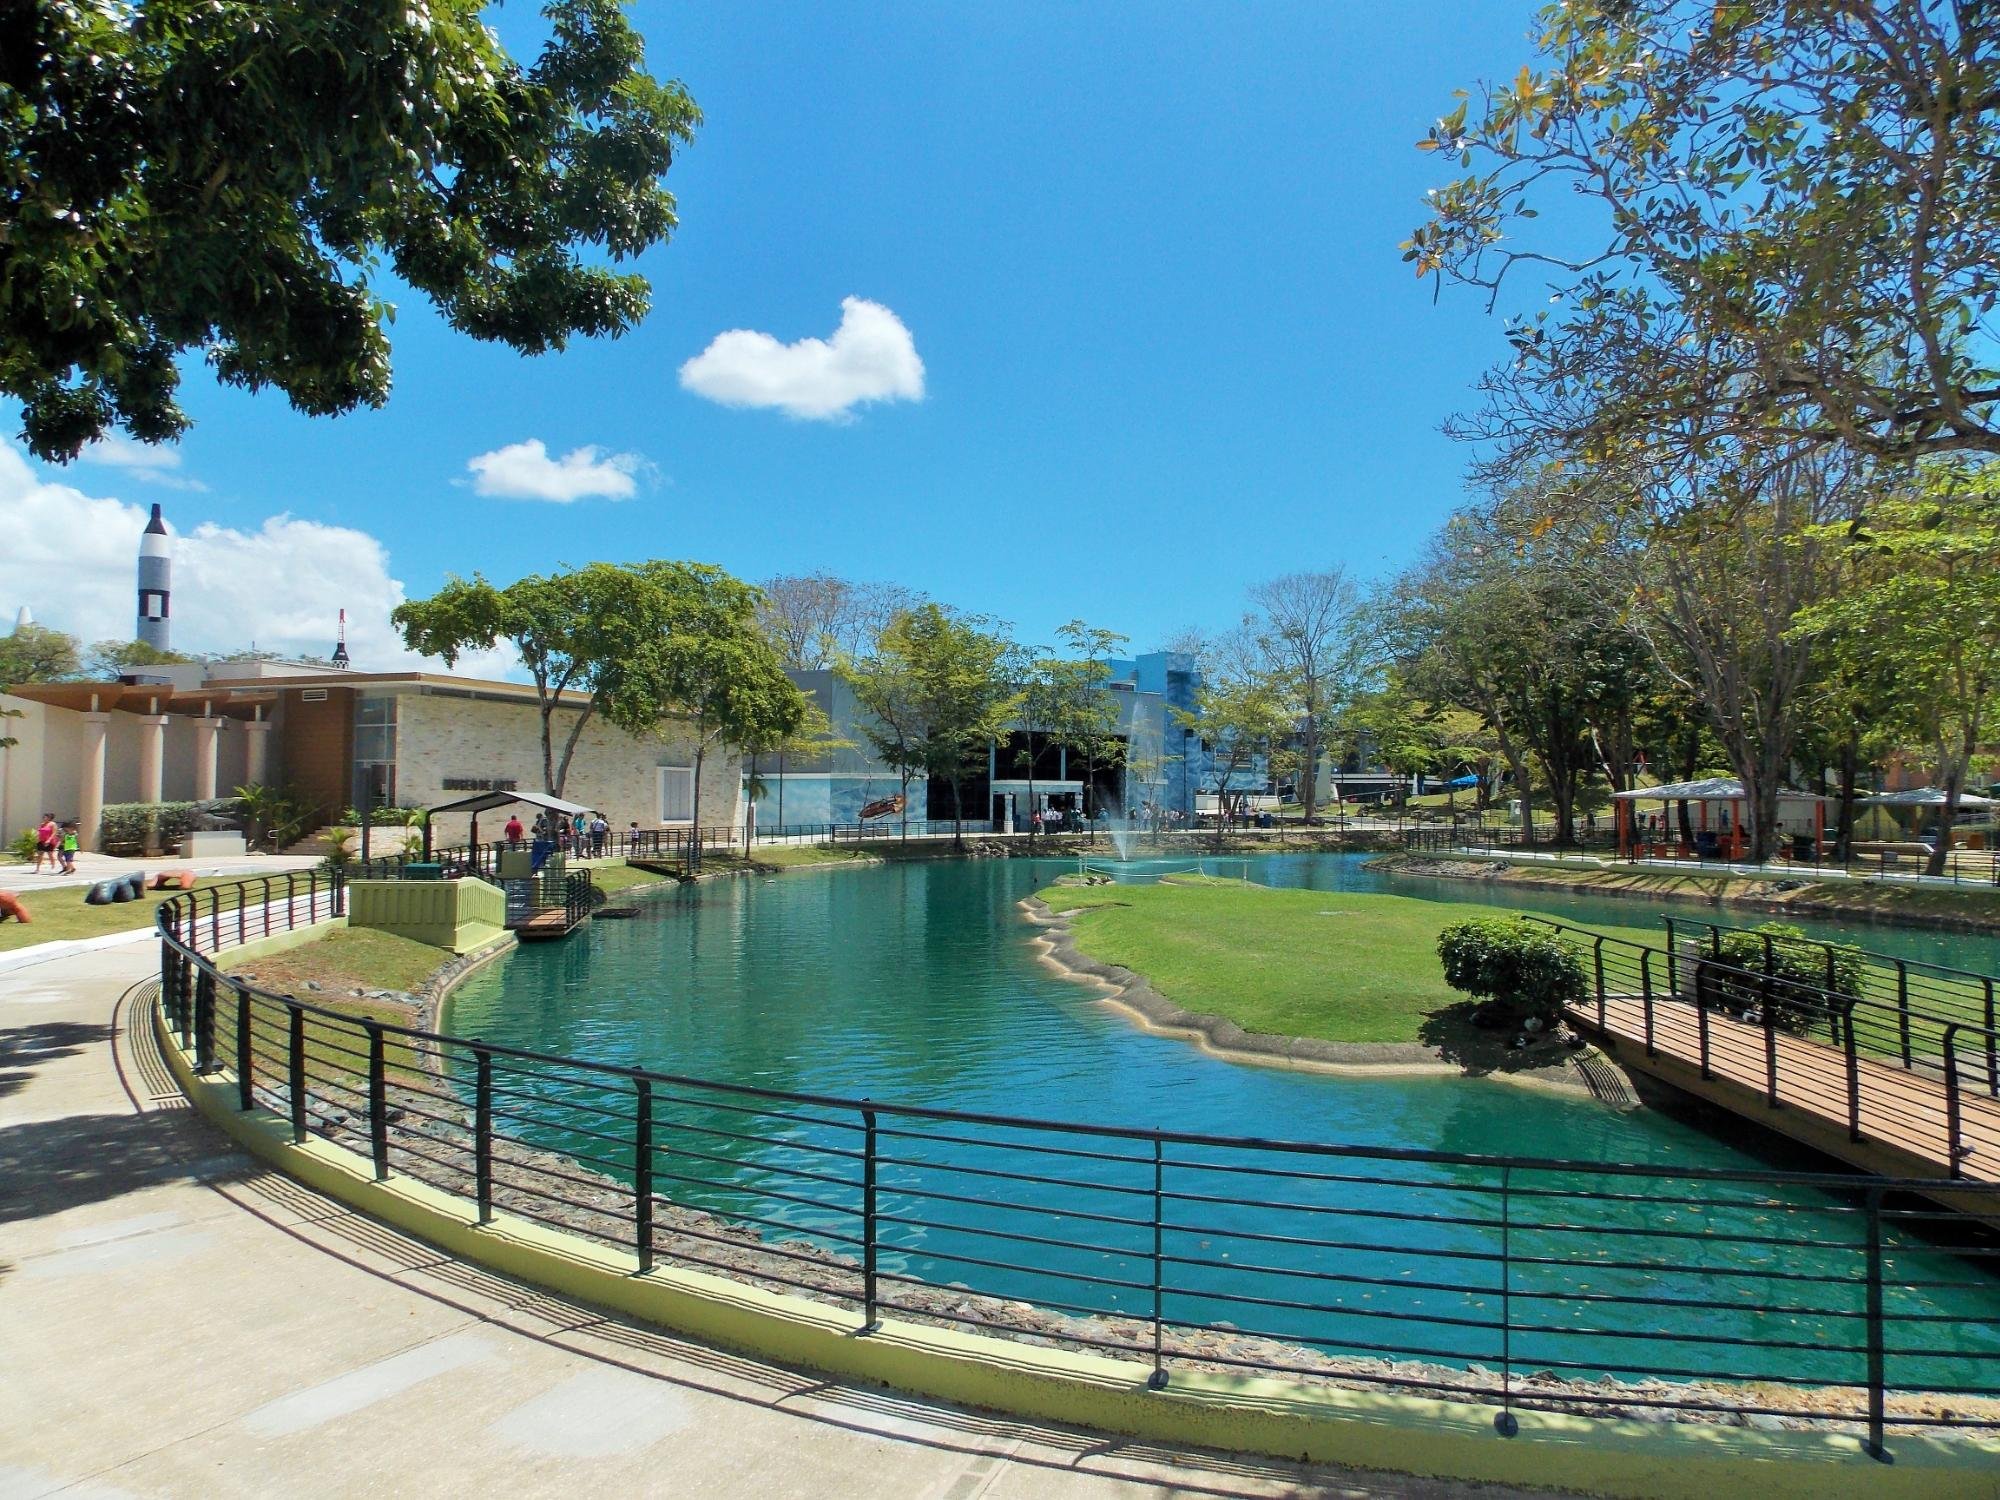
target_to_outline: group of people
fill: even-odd
[[[1154,834],[1176,831],[1187,823],[1187,816],[1183,809],[1166,807],[1150,800],[1142,801],[1139,811],[1139,823],[1143,831]]]
[[[74,820],[58,823],[54,813],[46,811],[35,831],[35,850],[32,871],[39,874],[46,866],[50,873],[72,875],[76,873],[76,861],[80,845],[80,824]]]
[[[532,826],[532,838],[537,843],[548,843],[579,858],[599,858],[606,854],[610,841],[611,825],[600,810],[586,815],[582,811],[569,818],[547,812],[537,813]],[[521,847],[530,832],[517,813],[510,815],[504,829],[505,840],[510,847]],[[628,836],[640,834],[640,827],[636,820],[629,825]]]

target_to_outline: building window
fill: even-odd
[[[392,696],[360,697],[356,704],[353,734],[354,802],[356,807],[394,805],[396,794],[397,725],[396,699]]]
[[[691,823],[694,818],[694,791],[692,766],[663,766],[659,769],[659,788],[660,822],[665,823]]]

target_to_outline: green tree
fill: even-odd
[[[807,723],[811,705],[786,674],[784,663],[757,621],[759,591],[712,567],[652,564],[645,588],[663,595],[652,607],[626,611],[621,617],[627,638],[617,644],[618,668],[604,675],[603,710],[608,720],[634,736],[657,736],[685,729],[694,742],[693,780],[697,802],[706,755],[719,744],[772,749],[798,735]]]
[[[1197,775],[1201,788],[1217,796],[1215,845],[1219,850],[1241,794],[1231,783],[1292,732],[1288,682],[1264,662],[1253,641],[1239,635],[1232,643],[1219,644],[1208,655],[1192,709],[1173,709],[1174,721],[1200,739],[1206,762]]]
[[[1851,555],[1856,566],[1839,590],[1799,614],[1796,627],[1882,693],[1871,711],[1891,723],[1907,726],[1907,741],[1928,763],[1945,801],[1938,814],[1939,837],[1927,867],[1931,875],[1944,872],[1952,827],[1971,767],[2000,709],[2000,494],[2000,465],[1933,467],[1902,493],[1873,504],[1864,523],[1827,530]]]
[[[129,641],[101,640],[90,647],[84,659],[84,674],[92,678],[114,679],[157,666],[192,663],[195,658],[169,650],[163,650],[135,638]]]
[[[546,792],[560,797],[582,730],[623,683],[639,652],[691,622],[704,620],[725,580],[754,598],[753,593],[713,565],[656,561],[633,566],[598,563],[552,575],[527,577],[502,588],[475,574],[471,581],[452,577],[435,595],[398,606],[391,617],[410,650],[454,664],[467,651],[492,649],[504,640],[515,648],[536,689]],[[555,723],[558,713],[573,713],[558,747]]]
[[[1285,574],[1253,587],[1250,595],[1257,612],[1255,629],[1274,663],[1285,672],[1293,695],[1300,739],[1298,793],[1304,819],[1312,820],[1318,798],[1318,767],[1326,719],[1359,692],[1367,664],[1363,639],[1357,625],[1361,596],[1341,568]]]
[[[905,787],[914,773],[946,780],[952,789],[955,842],[963,839],[962,781],[1006,730],[1021,705],[1021,692],[1007,675],[1008,643],[997,624],[982,617],[958,615],[933,602],[899,613],[881,633],[874,653],[843,664],[841,670],[874,723],[864,721],[862,730],[876,750],[903,774]]]
[[[1879,457],[1962,449],[2000,453],[2000,379],[1993,362],[2000,283],[2000,203],[1990,165],[2000,151],[2000,11],[1955,0],[1723,0],[1564,0],[1538,11],[1535,64],[1461,102],[1419,142],[1465,171],[1430,194],[1431,215],[1404,246],[1417,271],[1475,285],[1497,300],[1511,271],[1527,267],[1541,312],[1508,325],[1513,365],[1550,400],[1533,411],[1499,405],[1486,412],[1486,434],[1509,441],[1526,427],[1558,430],[1600,458],[1636,445],[1733,439],[1831,441]],[[1541,208],[1582,197],[1588,208],[1536,219]]]
[[[1109,686],[1112,677],[1111,656],[1128,642],[1124,635],[1071,620],[1056,631],[1065,652],[1050,665],[1052,724],[1054,738],[1083,760],[1084,785],[1091,786],[1098,768],[1115,769],[1123,764],[1127,745],[1119,731],[1121,724],[1120,706]]]
[[[18,626],[11,635],[0,639],[0,685],[50,683],[76,679],[83,674],[81,646],[76,638],[63,632],[32,624]]]
[[[688,93],[645,72],[643,44],[617,0],[547,0],[548,40],[531,63],[516,62],[482,20],[486,0],[439,0],[407,6],[321,3],[317,0],[86,0],[62,5],[0,0],[0,276],[0,390],[23,404],[23,438],[38,457],[65,461],[115,427],[146,443],[172,440],[190,424],[176,400],[180,356],[198,349],[225,384],[282,390],[298,411],[317,416],[384,404],[391,386],[384,273],[429,299],[454,330],[531,354],[561,348],[572,335],[619,334],[644,317],[650,294],[644,277],[612,267],[665,240],[677,221],[661,178],[700,118]]]

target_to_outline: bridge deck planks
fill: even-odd
[[[1858,1058],[1859,1128],[1864,1138],[1918,1158],[1938,1178],[1950,1175],[1948,1101],[1943,1078],[1905,1070],[1864,1057]],[[1849,1124],[1850,1094],[1845,1053],[1840,1048],[1780,1031],[1776,1034],[1777,1094],[1780,1108],[1803,1111],[1845,1133]],[[1740,1113],[1770,1114],[1765,1030],[1710,1010],[1708,1014],[1710,1075],[1757,1093],[1759,1102]],[[2000,1182],[2000,1104],[1963,1077],[1958,1088],[1961,1123],[1961,1177],[1970,1182]],[[1658,1052],[1690,1067],[1700,1066],[1700,1022],[1694,1005],[1662,996],[1654,1001],[1653,1044]],[[1570,1009],[1572,1022],[1625,1046],[1643,1050],[1646,1028],[1643,998],[1607,996],[1601,1024],[1596,1001]]]

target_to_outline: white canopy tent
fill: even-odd
[[[1621,852],[1633,845],[1632,804],[1643,801],[1695,803],[1701,810],[1701,833],[1709,833],[1708,807],[1713,803],[1731,806],[1730,831],[1740,853],[1742,820],[1741,804],[1749,798],[1741,779],[1729,777],[1711,777],[1691,781],[1667,783],[1615,793],[1612,798],[1618,805],[1618,835]],[[1812,838],[1816,847],[1824,836],[1824,810],[1827,796],[1793,788],[1781,788],[1778,793],[1779,803],[1812,804],[1813,811]]]

